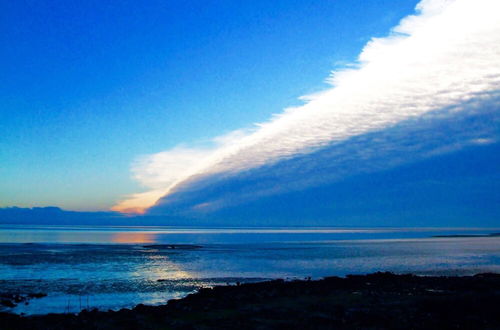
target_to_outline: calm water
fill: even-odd
[[[415,229],[388,228],[378,229],[321,228],[197,229],[154,227],[73,227],[51,226],[0,226],[0,292],[15,293],[43,292],[49,295],[44,298],[31,300],[28,305],[21,304],[10,310],[17,313],[36,314],[54,312],[77,312],[82,308],[116,309],[133,306],[139,303],[160,304],[172,298],[182,297],[200,287],[228,283],[256,281],[273,278],[300,278],[380,271],[409,272],[421,274],[472,274],[482,272],[500,272],[500,237],[432,238],[436,235],[487,234],[500,231],[496,229],[425,228]],[[195,244],[201,247],[170,249],[166,246],[147,246],[152,244]]]

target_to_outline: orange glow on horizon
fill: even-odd
[[[111,207],[111,210],[125,214],[138,215],[142,215],[146,212],[147,208],[134,207],[128,208],[123,208],[119,205]]]
[[[116,205],[111,208],[111,210],[126,214],[131,214],[142,215],[160,199],[165,194],[165,190],[156,190],[147,192],[134,194],[130,196],[126,199],[117,203]]]

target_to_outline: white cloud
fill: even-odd
[[[112,208],[113,210],[128,213],[144,213],[147,207],[151,206],[161,197],[169,193],[169,189],[177,184],[179,180],[187,176],[192,173],[196,173],[199,169],[216,150],[225,147],[231,142],[240,138],[248,133],[243,130],[236,130],[225,135],[214,138],[212,147],[198,148],[191,148],[184,146],[177,146],[172,149],[154,154],[138,157],[132,165],[131,171],[135,180],[148,189],[148,191],[134,194],[128,196]]]
[[[486,138],[482,137],[484,138],[479,138],[473,139],[469,142],[472,144],[476,144],[481,145],[491,144],[496,142],[495,139],[491,138]]]
[[[373,132],[385,130],[404,122],[418,119],[430,114],[439,117],[439,112],[444,111],[447,118],[466,109],[465,105],[472,101],[489,102],[500,87],[500,0],[423,0],[416,6],[417,14],[404,18],[386,38],[373,38],[363,49],[355,66],[344,70],[333,72],[329,80],[333,88],[302,98],[308,102],[302,106],[288,109],[250,132],[238,131],[225,138],[217,138],[214,148],[204,150],[179,148],[146,157],[134,166],[134,175],[140,182],[156,191],[163,189],[167,196],[182,190],[188,190],[207,177],[228,176],[302,155]],[[331,169],[339,172],[330,175],[336,178],[350,174],[348,170]],[[380,149],[402,147],[389,141],[384,145],[378,145]],[[363,159],[370,159],[369,150],[360,146],[364,152]],[[197,205],[213,205],[213,202],[202,201]],[[268,187],[270,193],[280,190]],[[481,111],[481,107],[475,106],[474,111]],[[239,198],[234,193],[232,199]]]

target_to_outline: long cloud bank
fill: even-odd
[[[455,151],[465,147],[497,142],[499,134],[500,83],[500,3],[496,0],[424,0],[417,5],[416,14],[405,18],[384,38],[373,39],[366,45],[354,66],[340,71],[333,72],[330,78],[331,88],[315,95],[305,97],[303,106],[287,109],[282,113],[248,131],[237,131],[214,140],[214,148],[201,149],[182,147],[141,158],[133,165],[134,177],[151,190],[134,195],[116,205],[113,210],[141,213],[151,207],[149,214],[192,215],[214,211],[271,195],[337,181],[356,174],[374,172],[439,154]]]

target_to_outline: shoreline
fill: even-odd
[[[66,329],[74,327],[81,329],[191,329],[195,328],[212,329],[254,328],[275,329],[281,328],[300,329],[336,328],[343,329],[384,328],[400,329],[405,328],[472,328],[477,329],[500,328],[500,315],[497,310],[500,305],[500,274],[482,274],[458,277],[402,275],[387,273],[376,273],[365,275],[349,275],[345,277],[328,277],[318,280],[299,280],[289,281],[279,280],[204,288],[183,298],[169,301],[165,305],[152,306],[138,305],[134,308],[111,311],[85,310],[77,314],[55,314],[24,316],[8,313],[0,313],[0,323],[3,329]]]

